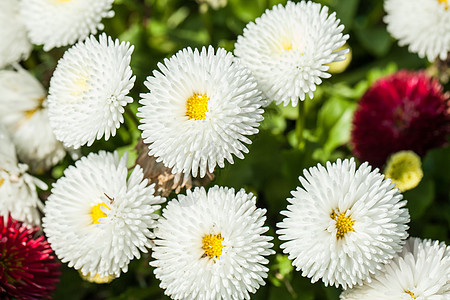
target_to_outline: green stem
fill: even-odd
[[[298,106],[298,111],[299,113],[296,124],[296,131],[298,142],[298,148],[302,151],[305,147],[305,140],[303,136],[304,135],[305,121],[305,110],[304,101],[299,101]]]

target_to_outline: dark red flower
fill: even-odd
[[[351,142],[354,154],[362,161],[367,161],[374,166],[381,167],[386,161],[390,155],[401,150],[412,150],[422,157],[430,149],[442,146],[447,143],[450,129],[449,96],[443,93],[443,88],[436,79],[431,79],[422,72],[400,71],[392,75],[378,80],[363,96],[359,103],[354,116]]]
[[[14,298],[21,299],[37,299],[50,298],[52,291],[56,288],[56,284],[59,280],[60,273],[59,269],[60,263],[56,260],[50,245],[43,236],[36,237],[38,228],[28,228],[20,222],[14,220],[9,216],[5,223],[4,216],[0,216],[0,299],[6,299]]]

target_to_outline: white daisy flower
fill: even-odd
[[[450,50],[450,10],[447,1],[437,0],[384,0],[384,7],[387,14],[383,19],[387,24],[387,29],[392,36],[397,39],[400,46],[408,46],[408,50],[413,53],[417,53],[422,58],[426,57],[430,61],[434,61],[438,56],[441,60],[445,60]]]
[[[353,158],[333,163],[327,162],[326,168],[319,164],[303,172],[304,176],[299,177],[302,186],[291,192],[294,197],[287,199],[290,203],[285,211],[280,212],[287,217],[276,225],[282,229],[277,230],[280,240],[286,241],[280,246],[289,256],[297,270],[302,270],[302,276],[308,276],[314,283],[320,279],[327,285],[341,286],[345,289],[362,283],[400,252],[407,236],[409,217],[408,210],[404,207],[406,203],[398,189],[376,169],[372,171],[367,163],[362,164],[357,170]]]
[[[401,254],[385,267],[384,273],[378,275],[374,277],[373,281],[346,291],[341,294],[340,300],[386,300],[397,299],[410,300],[414,299],[419,300],[446,300],[450,299],[450,246],[446,246],[444,242],[426,240],[422,240],[418,238],[410,238],[406,243]]]
[[[126,96],[134,85],[135,78],[130,67],[131,56],[134,46],[124,42],[120,43],[117,38],[114,42],[111,37],[101,34],[98,42],[93,35],[84,42],[80,42],[68,50],[60,60],[51,79],[48,100],[50,124],[58,140],[62,141],[64,145],[78,148],[86,144],[90,146],[96,140],[104,136],[107,141],[110,136],[115,136],[116,130],[124,120],[123,116],[124,106],[133,101],[132,97]]]
[[[26,173],[28,166],[25,164],[19,164],[17,160],[14,145],[10,139],[5,128],[0,125],[0,211],[0,215],[5,216],[10,214],[12,218],[21,221],[30,226],[40,225],[40,211],[44,207],[38,196],[36,186],[44,190],[47,190],[47,185],[40,180]]]
[[[143,173],[140,167],[136,166],[128,177],[127,163],[127,154],[119,160],[117,153],[109,153],[102,151],[97,154],[92,153],[76,162],[74,166],[70,166],[65,170],[64,175],[54,185],[44,208],[43,228],[48,240],[59,259],[78,270],[84,275],[94,275],[104,279],[110,275],[120,276],[121,271],[127,272],[129,261],[134,258],[140,258],[140,251],[145,252],[152,245],[150,239],[155,235],[150,231],[155,225],[157,216],[154,212],[165,199],[154,195],[154,184],[147,186],[147,180],[143,178]]]
[[[19,16],[19,0],[1,0],[0,5],[0,69],[7,65],[27,58],[32,50],[32,45],[28,38],[26,29]]]
[[[271,237],[262,235],[269,228],[264,226],[266,209],[255,208],[256,199],[251,193],[247,193],[242,189],[237,193],[231,188],[215,186],[206,191],[203,187],[188,190],[186,196],[178,194],[178,199],[173,199],[164,210],[155,230],[156,237],[152,255],[155,260],[149,263],[155,268],[154,272],[156,277],[161,280],[160,288],[165,289],[165,294],[175,299],[250,299],[249,293],[255,293],[259,286],[265,284],[264,280],[267,276],[268,269],[265,265],[269,262],[264,256],[273,254]]]
[[[299,100],[303,101],[307,93],[311,99],[317,85],[321,84],[323,78],[327,78],[331,76],[327,71],[330,63],[344,60],[348,49],[338,49],[344,45],[349,36],[342,34],[344,27],[336,17],[335,13],[328,15],[328,7],[312,2],[306,2],[294,3],[289,1],[286,6],[276,5],[270,10],[266,10],[263,15],[247,25],[242,36],[239,36],[235,45],[235,55],[240,58],[242,63],[251,70],[258,83],[258,88],[263,91],[267,105],[274,100],[278,104],[282,103],[286,106],[290,101],[295,107]]]
[[[49,122],[48,111],[45,105],[46,94],[41,84],[27,71],[19,67],[17,70],[4,70],[0,71],[0,121],[7,129],[16,147],[18,158],[23,162],[28,164],[32,170],[38,170],[47,169],[58,163],[65,156],[66,152],[61,142],[57,141],[50,126]]]
[[[158,63],[159,71],[154,71],[153,76],[149,76],[145,83],[151,92],[142,95],[138,116],[142,118],[140,127],[145,144],[149,144],[149,155],[157,156],[157,162],[162,162],[175,173],[191,173],[195,178],[200,168],[200,177],[204,177],[208,170],[211,174],[217,165],[223,169],[225,159],[232,164],[234,155],[242,159],[248,151],[244,143],[250,144],[251,140],[245,136],[257,134],[263,111],[260,92],[256,88],[256,83],[248,70],[242,67],[231,53],[219,48],[215,54],[211,45],[208,49],[202,48],[201,52],[187,48],[180,51],[169,59],[165,59],[164,64]]]
[[[101,21],[104,18],[110,18],[114,16],[114,11],[111,10],[114,0],[98,0],[94,1],[90,0],[22,0],[20,3],[20,11],[22,20],[29,32],[29,37],[33,44],[42,45],[44,50],[48,51],[55,47],[59,47],[73,44],[78,41],[84,40],[89,34],[96,34],[98,30],[102,31],[104,27]]]

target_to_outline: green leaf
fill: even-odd
[[[337,147],[345,144],[349,141],[350,137],[351,125],[354,109],[355,111],[356,106],[355,104],[349,103],[336,122],[332,127],[329,132],[329,137],[327,141],[324,145],[325,150],[331,153]]]
[[[339,289],[333,286],[329,286],[327,287],[323,287],[328,300],[338,300],[340,295],[342,291]]]
[[[115,150],[119,153],[119,157],[121,157],[126,153],[128,153],[127,166],[127,168],[130,168],[134,166],[137,158],[137,152],[135,148],[136,144],[131,144],[129,145],[120,147]]]
[[[261,129],[270,130],[274,135],[283,133],[286,128],[286,122],[285,118],[281,115],[276,113],[268,113],[264,115],[264,119],[261,123]]]
[[[276,264],[278,267],[280,274],[284,277],[291,273],[293,270],[292,262],[291,261],[288,257],[289,256],[285,255],[277,254],[276,259]]]
[[[261,16],[266,8],[266,0],[255,0],[249,1],[233,0],[229,0],[228,4],[232,9],[236,17],[240,19],[246,23],[253,21],[258,17]]]
[[[411,219],[416,220],[423,216],[427,209],[433,202],[434,197],[435,193],[435,186],[433,181],[429,178],[424,178],[417,187],[409,191],[404,192],[404,198],[408,200],[407,206],[411,215]]]
[[[442,194],[443,194],[449,191],[450,181],[450,146],[443,148],[431,149],[433,150],[429,151],[423,160],[423,167],[424,173],[429,174],[438,182],[437,188],[442,189]]]
[[[392,74],[398,70],[396,63],[392,62],[388,63],[384,68],[374,68],[369,71],[367,75],[368,83],[369,87],[379,79],[388,75]]]
[[[350,137],[351,123],[354,111],[356,107],[355,103],[344,99],[340,97],[332,97],[326,101],[324,105],[320,109],[318,115],[316,136],[318,136],[323,146],[322,148],[317,150],[313,155],[314,158],[323,162],[327,160],[331,154],[332,151],[338,147],[345,144],[349,141]]]
[[[387,54],[391,47],[393,43],[393,39],[387,31],[385,26],[381,25],[374,27],[369,27],[365,24],[366,20],[360,19],[356,19],[354,28],[356,37],[366,51],[376,56],[381,57]]]
[[[281,116],[287,119],[292,120],[296,120],[299,116],[299,112],[298,107],[294,107],[290,104],[286,106],[280,105],[277,106],[278,112]]]
[[[345,32],[347,32],[352,28],[356,13],[358,8],[359,2],[359,0],[347,0],[345,1],[334,1],[333,5],[331,5],[331,10],[337,11],[336,12],[337,18],[340,19],[342,24],[344,24],[345,28]]]
[[[167,22],[167,26],[170,28],[175,28],[179,26],[189,15],[190,12],[188,8],[183,6],[184,7],[181,7],[177,10],[168,18]]]

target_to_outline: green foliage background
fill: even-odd
[[[334,75],[319,86],[313,100],[305,102],[304,112],[305,118],[304,123],[298,121],[299,112],[298,108],[270,105],[266,110],[259,134],[253,137],[253,143],[244,160],[236,159],[235,164],[216,170],[214,184],[244,189],[257,195],[259,207],[267,208],[267,223],[271,229],[268,234],[274,236],[275,249],[278,254],[271,257],[269,277],[266,284],[251,298],[256,299],[338,299],[341,290],[331,287],[326,287],[320,282],[313,284],[294,270],[286,256],[281,254],[279,242],[275,236],[275,224],[282,220],[279,212],[286,208],[286,199],[299,183],[298,178],[304,168],[338,158],[352,157],[349,142],[352,116],[357,102],[366,89],[378,78],[402,68],[419,69],[430,67],[426,61],[398,46],[388,33],[382,19],[384,13],[382,1],[352,0],[324,0],[319,2],[330,7],[345,26],[345,33],[351,34],[348,43],[352,50],[353,59],[345,73]],[[130,95],[136,100],[128,108],[125,121],[115,137],[107,141],[96,141],[92,147],[81,148],[83,155],[103,149],[123,151],[131,151],[130,165],[134,164],[135,154],[133,149],[140,136],[135,117],[140,92],[148,92],[143,84],[146,77],[151,74],[159,62],[185,47],[201,47],[209,44],[232,51],[236,39],[248,22],[260,16],[265,9],[287,1],[265,0],[228,0],[227,6],[218,10],[209,9],[206,13],[200,13],[198,3],[193,0],[116,0],[114,6],[115,18],[104,20],[105,32],[113,37],[128,41],[135,46],[131,65],[137,81]],[[424,178],[418,187],[404,194],[411,214],[410,235],[425,238],[438,239],[449,244],[450,213],[450,148],[431,150],[423,160]],[[54,299],[166,299],[149,263],[150,257],[145,253],[141,259],[132,261],[128,272],[108,285],[97,285],[83,281],[75,270],[63,265],[63,274]],[[30,70],[47,85],[58,60],[68,47],[45,52],[38,48],[24,64]],[[64,169],[73,162],[68,156],[64,161],[40,178],[50,184],[62,175]],[[302,135],[299,143],[298,128],[303,125]]]

